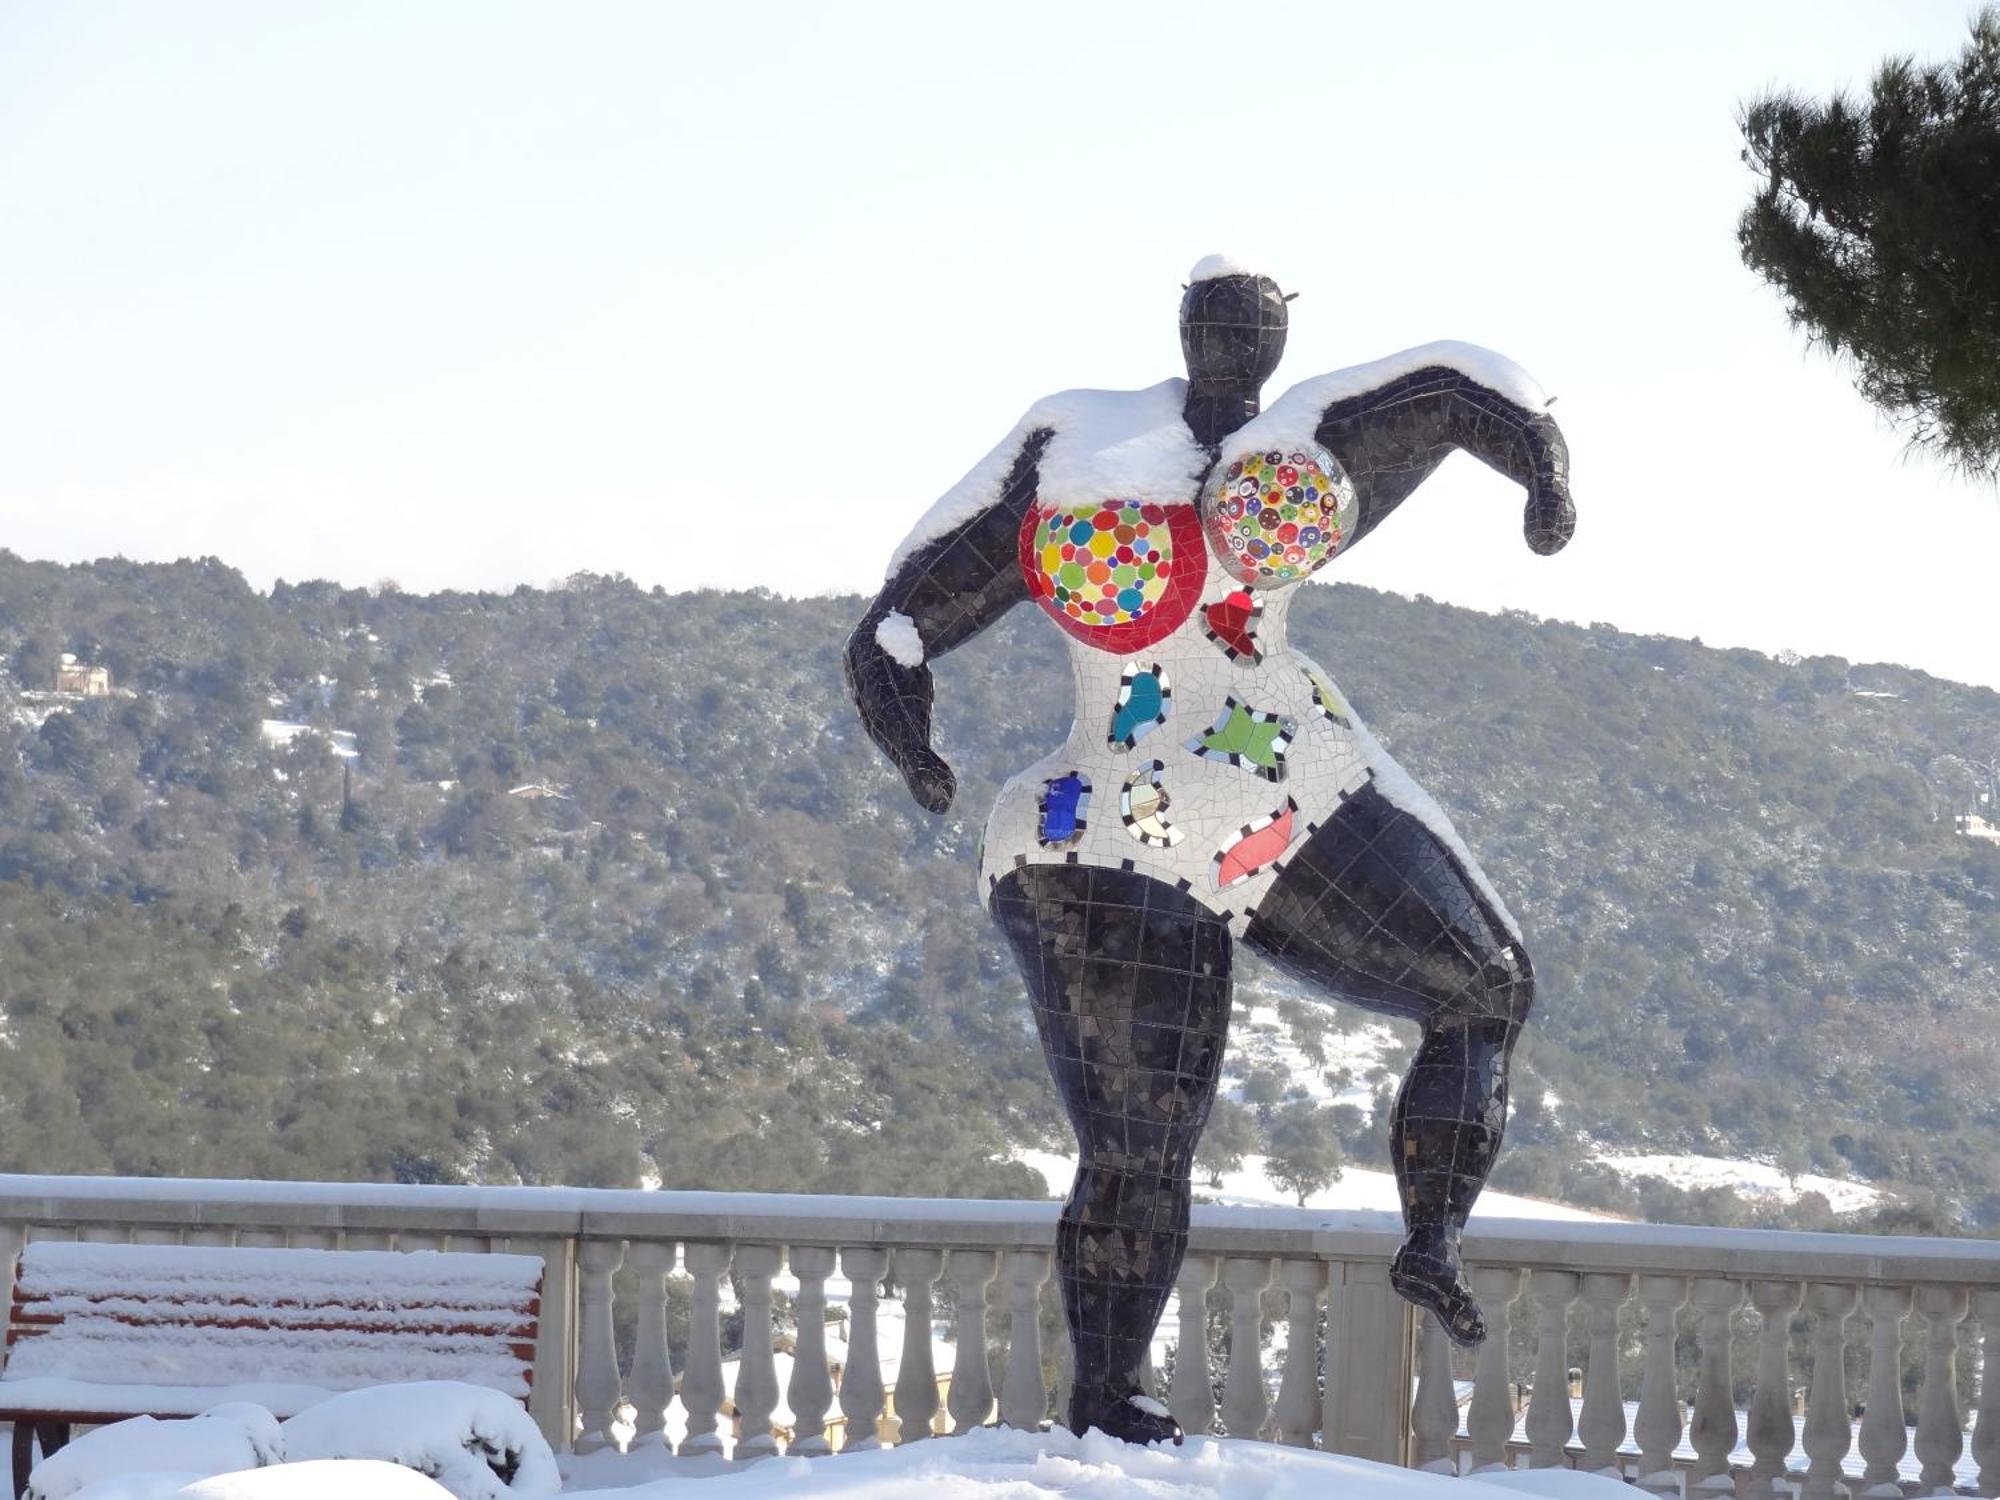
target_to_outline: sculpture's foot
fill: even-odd
[[[1391,1263],[1390,1276],[1393,1289],[1408,1302],[1435,1313],[1448,1338],[1465,1348],[1482,1344],[1488,1332],[1481,1310],[1461,1274],[1455,1237],[1441,1229],[1413,1228]]]
[[[1183,1441],[1182,1429],[1160,1402],[1137,1392],[1121,1397],[1102,1394],[1087,1399],[1081,1391],[1072,1394],[1068,1427],[1080,1436],[1093,1427],[1123,1441],[1142,1445],[1167,1441],[1179,1446]]]

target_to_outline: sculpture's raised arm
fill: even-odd
[[[954,773],[931,746],[933,677],[928,663],[981,632],[1028,595],[1018,560],[1022,519],[1037,490],[1037,465],[1051,434],[1048,428],[1020,428],[939,501],[898,550],[883,588],[848,640],[845,658],[846,682],[868,734],[902,774],[916,802],[937,814],[948,809],[955,791]]]
[[[1455,450],[1463,450],[1522,485],[1528,491],[1523,527],[1531,550],[1546,556],[1560,550],[1574,534],[1575,512],[1569,491],[1568,452],[1562,433],[1548,411],[1548,400],[1525,372],[1503,358],[1472,345],[1437,342],[1371,364],[1306,381],[1283,396],[1280,405],[1309,404],[1320,409],[1314,436],[1344,464],[1358,491],[1359,515],[1352,540],[1359,540],[1383,520]]]

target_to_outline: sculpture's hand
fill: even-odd
[[[915,801],[927,811],[939,815],[949,809],[955,794],[955,776],[949,765],[926,744],[906,752],[899,759],[899,768]]]
[[[1527,543],[1536,554],[1546,556],[1558,552],[1572,539],[1576,524],[1576,511],[1565,480],[1540,481],[1531,485],[1524,515],[1524,531]]]

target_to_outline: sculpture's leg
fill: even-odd
[[[1389,1137],[1408,1234],[1391,1274],[1403,1296],[1438,1313],[1449,1335],[1466,1344],[1484,1339],[1484,1321],[1459,1269],[1459,1236],[1500,1150],[1506,1112],[1508,1067],[1515,1042],[1532,1006],[1534,976],[1527,956],[1449,848],[1423,821],[1389,802],[1371,782],[1344,802],[1293,855],[1247,926],[1245,940],[1289,972],[1370,1009],[1417,1019],[1425,1032],[1394,1106]]]
[[[1029,989],[1045,1054],[1079,1143],[1079,1168],[1059,1223],[1057,1265],[1076,1367],[1068,1425],[1079,1434],[1092,1426],[1137,1442],[1178,1435],[1170,1417],[1131,1404],[1140,1391],[1139,1370],[1186,1250],[1194,1150],[1218,1084],[1231,1004],[1231,936],[1225,922],[1185,892],[1135,873],[1073,865],[1028,865],[1007,874],[994,892],[990,908],[1013,948]]]

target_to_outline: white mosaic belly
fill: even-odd
[[[1009,870],[1028,864],[1068,863],[1140,872],[1189,892],[1240,930],[1289,858],[1337,805],[1368,778],[1369,769],[1338,691],[1309,659],[1281,644],[1289,589],[1244,594],[1227,578],[1211,578],[1198,607],[1167,637],[1125,656],[1071,641],[1077,717],[1068,742],[1006,784],[986,828],[979,875],[983,900]]]

